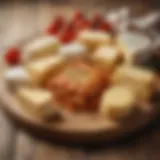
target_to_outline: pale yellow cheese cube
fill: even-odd
[[[102,46],[98,48],[97,49],[94,53],[92,57],[93,60],[99,64],[104,66],[107,67],[112,68],[120,61],[121,57],[121,56],[117,48],[113,46]]]
[[[32,113],[43,118],[47,118],[55,113],[54,109],[52,105],[53,105],[53,101],[52,94],[48,91],[43,89],[35,88],[27,88],[21,87],[23,88],[18,88],[16,92],[17,96],[22,104],[26,109],[27,110]]]
[[[55,52],[56,54],[59,48],[60,44],[59,40],[55,37],[51,36],[42,36],[40,37],[39,37],[31,41],[27,44],[26,44],[22,50],[23,55],[22,57],[24,62],[32,59],[35,59],[43,57],[54,54]]]
[[[84,44],[91,50],[92,50],[101,45],[105,45],[110,43],[111,41],[111,36],[105,32],[101,31],[87,30],[80,32],[77,37],[77,41],[78,41]]]
[[[126,84],[131,86],[142,96],[147,97],[151,95],[154,83],[156,77],[155,73],[149,70],[137,67],[131,66],[122,66],[118,68],[117,68],[112,77],[112,83],[115,84]]]
[[[32,79],[34,84],[41,85],[43,84],[48,77],[52,74],[52,75],[56,73],[64,64],[65,62],[65,58],[61,56],[58,56],[54,55],[56,56],[51,56],[34,61],[31,62],[25,66],[26,69],[31,76]]]
[[[135,93],[130,87],[122,86],[113,86],[105,91],[101,99],[100,106],[100,112],[106,116],[106,118],[109,118],[115,120],[120,120],[124,119],[128,117],[133,113],[135,106],[136,101],[136,97]]]

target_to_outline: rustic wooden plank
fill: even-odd
[[[105,145],[107,146],[99,150],[92,150],[88,152],[88,160],[107,160],[105,159],[114,160],[151,160],[153,159],[149,159],[148,154],[149,145],[148,140],[150,137],[150,133],[146,134],[148,135],[143,135],[139,137],[135,137],[119,144],[119,142],[118,141],[116,145],[116,143],[111,145]]]
[[[49,144],[44,142],[39,142],[36,146],[35,153],[33,154],[35,154],[33,158],[33,160],[45,160],[43,159],[51,160],[55,159],[56,160],[70,160],[69,148],[68,150],[66,147],[62,146],[58,146],[53,144]]]
[[[1,108],[0,111],[0,159],[3,160],[12,160],[12,158],[14,154],[14,146],[15,142],[16,130],[15,128],[8,118],[4,115],[4,112],[3,114]]]
[[[147,141],[148,145],[148,153],[147,151],[148,159],[151,160],[156,160],[160,159],[160,131],[159,129],[155,130],[155,128],[151,134],[150,139],[149,137]]]
[[[17,0],[15,0],[14,3],[14,8],[13,17],[14,21],[11,23],[13,23],[13,27],[9,34],[11,34],[13,39],[15,40],[15,44],[22,39],[28,38],[29,37],[35,34],[36,31],[37,33],[37,16],[38,14],[37,9],[38,3],[34,2],[35,3],[26,3],[26,1],[22,1],[20,2]],[[25,160],[32,159],[32,158],[34,151],[35,141],[33,137],[25,132],[23,130],[19,129],[16,137],[15,149],[14,160]]]
[[[16,129],[12,123],[10,121],[7,116],[3,114],[1,107],[0,109],[0,159],[3,160],[12,160],[12,158],[14,154],[14,146],[16,133]],[[0,8],[0,35],[1,53],[2,51],[4,46],[4,42],[7,36],[7,28],[10,28],[10,25],[8,24],[11,24],[10,20],[12,17],[13,9],[12,11],[13,5],[13,3],[9,3],[7,6],[3,3],[1,3]]]
[[[34,136],[32,136],[21,130],[19,130],[16,137],[15,149],[14,160],[30,160],[32,159],[35,147],[35,141],[33,137]]]

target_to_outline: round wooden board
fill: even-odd
[[[11,116],[25,126],[38,131],[35,133],[44,135],[56,139],[60,139],[65,141],[80,142],[88,142],[107,141],[114,140],[118,138],[126,136],[144,127],[155,118],[158,112],[155,107],[154,113],[147,115],[138,115],[130,120],[122,124],[111,121],[106,119],[106,118],[99,114],[79,113],[71,114],[73,113],[66,113],[64,121],[48,123],[45,122],[26,111],[19,103],[14,94],[10,92],[7,88],[6,82],[3,77],[3,74],[7,68],[1,55],[0,62],[0,95],[1,101],[3,105],[4,110]]]

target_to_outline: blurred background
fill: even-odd
[[[9,117],[4,114],[0,107],[0,160],[160,160],[160,130],[159,119],[151,128],[144,131],[143,134],[131,140],[114,145],[109,145],[101,147],[95,145],[90,148],[89,149],[83,146],[78,147],[61,145],[50,142],[50,143],[31,135],[24,131],[9,119]],[[65,16],[71,15],[76,9],[82,10],[85,14],[93,12],[100,11],[103,13],[125,6],[131,7],[133,16],[142,15],[152,10],[159,10],[160,6],[160,0],[0,0],[0,49],[2,53],[8,46],[16,44],[23,39],[28,38],[44,30],[55,14],[59,14]]]

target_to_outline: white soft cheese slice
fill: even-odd
[[[143,35],[136,32],[132,32],[126,31],[127,32],[120,33],[117,37],[117,48],[118,46],[123,53],[125,58],[126,63],[131,64],[133,63],[134,59],[138,52],[143,51],[143,50],[148,48],[149,47],[151,42],[149,38],[148,37]]]
[[[105,32],[101,31],[87,30],[83,31],[82,31],[78,34],[77,39],[80,42],[84,44],[88,47],[92,49],[93,48],[95,48],[101,45],[109,44],[111,40],[111,36]]]
[[[24,46],[23,51],[23,60],[26,61],[31,59],[36,58],[47,56],[47,55],[56,53],[58,51],[60,44],[57,38],[52,36],[43,36],[41,37],[40,37],[28,43],[28,44]]]
[[[63,56],[70,57],[76,57],[79,56],[77,57],[85,55],[87,52],[87,47],[85,45],[78,43],[69,43],[71,44],[64,45],[60,47],[59,54]]]
[[[39,85],[43,84],[43,83],[46,79],[47,78],[51,75],[55,74],[58,70],[59,68],[63,66],[65,62],[65,58],[64,57],[55,55],[56,56],[47,56],[49,57],[39,59],[35,61],[33,61],[27,64],[25,68],[26,68],[26,69],[30,75],[32,79],[35,84]]]
[[[53,99],[52,94],[48,91],[43,89],[33,88],[27,88],[21,87],[23,88],[18,88],[17,93],[18,98],[19,98],[23,105],[25,105],[26,109],[31,112],[37,114],[35,115],[43,116],[41,117],[46,118],[50,116],[56,112],[54,112],[53,103]]]
[[[10,87],[17,87],[18,85],[27,84],[31,84],[31,78],[26,70],[21,66],[15,66],[17,67],[13,67],[5,71],[4,76],[5,79]]]
[[[92,57],[94,61],[99,63],[100,64],[105,65],[107,67],[114,67],[118,61],[120,57],[120,54],[117,48],[113,46],[102,46],[98,48],[95,52]]]
[[[131,89],[131,88],[124,86],[113,86],[105,91],[101,99],[100,108],[101,113],[105,115],[108,119],[109,118],[116,120],[119,120],[127,117],[131,114],[134,109],[136,100],[136,96],[134,92]]]

